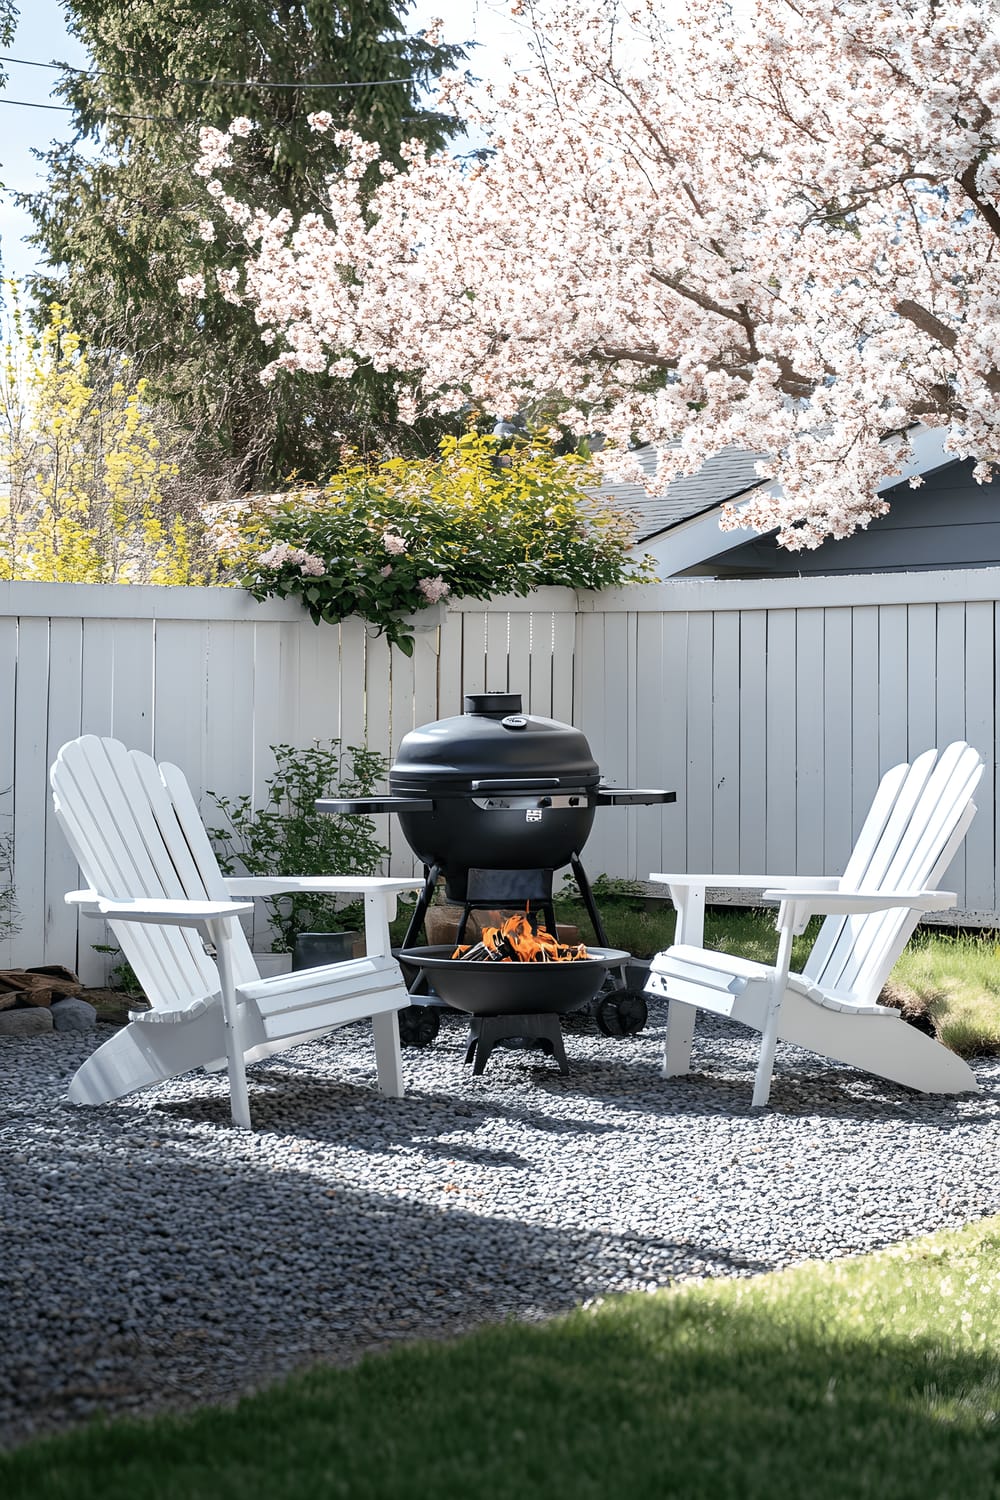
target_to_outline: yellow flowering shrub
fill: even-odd
[[[38,334],[27,326],[14,282],[6,281],[7,323],[0,361],[0,579],[97,583],[199,584],[210,581],[210,570],[200,559],[200,530],[178,514],[167,493],[178,466],[164,454],[150,415],[145,381],[131,380],[127,368],[95,376],[96,358],[87,354],[64,309],[53,303],[47,325]]]

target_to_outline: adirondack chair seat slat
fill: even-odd
[[[732,998],[725,1013],[731,1014],[738,1001],[766,1004],[772,988],[774,969],[765,964],[733,955],[676,944],[651,960],[649,991],[669,997],[671,980],[682,981],[690,985],[703,985],[708,991],[720,991]],[[798,974],[790,973],[787,980],[788,989],[801,995],[815,1004],[835,1010],[899,1019],[899,1012],[885,1005],[864,1003],[849,995],[825,991]],[[656,975],[660,975],[660,983],[653,983]]]
[[[128,1012],[130,1022],[147,1025],[179,1024],[205,1013],[221,997],[218,989],[215,994],[194,999],[182,1007],[154,1008],[145,1011],[139,1010]]]
[[[72,1079],[68,1096],[74,1103],[100,1104],[197,1068],[211,1073],[227,1068],[233,1121],[250,1128],[246,1065],[359,1020],[371,1020],[378,1087],[383,1093],[398,1095],[403,1091],[397,1012],[410,1003],[401,972],[390,950],[389,925],[399,892],[420,889],[424,881],[374,877],[283,877],[227,887],[188,784],[180,770],[112,740],[84,735],[62,747],[50,774],[55,811],[89,888],[66,896],[83,911],[106,917],[150,1004],[87,1060]],[[331,889],[364,897],[367,957],[271,979],[260,978],[239,919],[253,904],[233,897],[295,887]]]
[[[768,1101],[777,1040],[786,1040],[925,1092],[954,1093],[978,1088],[970,1066],[930,1037],[908,1025],[897,1010],[879,1003],[879,994],[922,913],[954,906],[956,894],[937,887],[962,842],[976,810],[972,797],[985,767],[978,752],[961,740],[938,752],[935,748],[885,772],[842,878],[764,880],[752,876],[651,875],[668,886],[678,913],[677,942],[653,958],[645,989],[670,1001],[662,1072],[669,1078],[689,1071],[696,1009],[727,1016],[762,1033],[752,1103],[759,1107]],[[706,894],[713,886],[742,884],[777,902],[777,958],[772,966],[704,949],[703,922]],[[816,913],[826,917],[801,974],[790,972],[792,940]]]

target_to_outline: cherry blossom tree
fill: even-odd
[[[766,484],[739,514],[739,524],[778,530],[785,546],[806,548],[849,533],[886,509],[876,486],[904,464],[914,423],[947,429],[948,452],[977,460],[976,478],[988,479],[1000,445],[1000,163],[995,116],[1000,99],[1000,2],[992,0],[753,0],[736,18],[717,0],[690,0],[682,10],[661,0],[521,0],[513,8],[533,31],[536,65],[474,103],[458,80],[445,83],[442,103],[477,117],[493,148],[474,168],[412,142],[403,175],[358,136],[341,135],[350,164],[328,182],[328,212],[299,220],[240,203],[238,185],[215,191],[240,219],[254,249],[240,294],[250,300],[274,356],[264,378],[281,369],[347,372],[358,366],[400,371],[404,407],[445,412],[471,401],[499,413],[553,409],[572,430],[605,433],[604,466],[628,473],[630,444],[659,445],[658,488],[730,444],[772,455],[758,470]],[[239,164],[230,135],[207,135],[201,169],[217,180]],[[382,182],[371,197],[361,190],[380,171]]]

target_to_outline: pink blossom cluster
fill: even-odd
[[[259,555],[256,561],[258,566],[268,568],[279,568],[286,564],[298,565],[302,576],[324,576],[328,569],[323,559],[303,549],[294,547],[285,542],[276,542],[267,551]]]
[[[997,0],[752,0],[736,17],[718,1],[518,0],[514,10],[533,31],[538,68],[513,74],[477,105],[458,78],[445,80],[438,103],[469,115],[488,135],[493,153],[474,167],[410,143],[403,173],[387,162],[371,197],[364,197],[378,149],[343,129],[334,133],[348,164],[327,182],[327,212],[293,220],[238,204],[219,188],[217,200],[255,246],[242,287],[275,354],[269,367],[348,373],[360,364],[404,373],[400,407],[407,418],[473,401],[492,411],[521,411],[558,399],[568,425],[607,434],[602,464],[624,474],[635,441],[658,445],[657,489],[731,445],[773,456],[758,466],[762,485],[728,523],[773,529],[793,548],[847,535],[885,509],[878,483],[904,466],[914,423],[946,428],[949,452],[976,460],[976,478],[989,479],[1000,448],[1000,16]],[[230,169],[232,133],[203,131],[199,173],[215,182]]]
[[[418,580],[418,588],[429,603],[434,603],[439,601],[450,593],[450,585],[439,575],[434,577],[426,577]]]

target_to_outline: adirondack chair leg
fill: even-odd
[[[232,962],[230,922],[217,921],[207,924],[216,950],[222,996],[232,1120],[234,1124],[247,1129],[252,1129],[246,1075],[244,1045],[234,981]]]
[[[696,1007],[672,1000],[668,1006],[667,1032],[663,1052],[662,1074],[664,1078],[686,1075],[690,1070],[690,1060],[697,1011]]]
[[[786,910],[792,903],[782,903],[778,918],[780,935],[778,952],[770,1004],[761,1038],[761,1044],[754,1084],[752,1107],[764,1107],[768,1102],[775,1056],[781,1010],[789,975],[795,919],[794,908]]]
[[[394,1097],[402,1097],[404,1093],[401,1052],[397,1012],[392,1010],[373,1015],[372,1019],[378,1086],[381,1093]]]
[[[67,1093],[69,1102],[81,1105],[103,1104],[193,1070],[203,1065],[204,1059],[217,1054],[223,1047],[223,1030],[220,1009],[216,1006],[195,1017],[178,1022],[159,1023],[143,1020],[134,1021],[117,1032],[84,1062],[72,1078]]]

